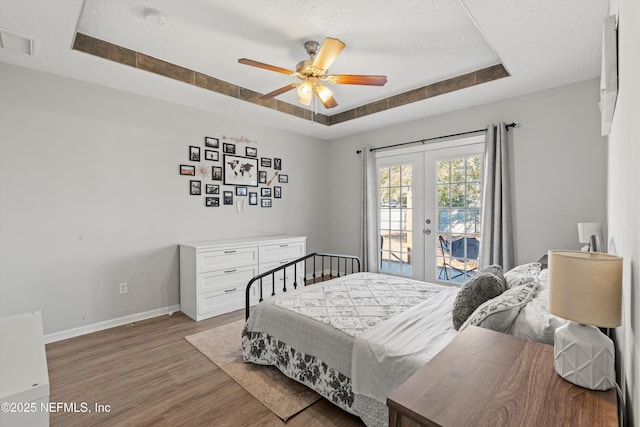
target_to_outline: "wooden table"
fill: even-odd
[[[576,386],[564,380],[555,373],[553,362],[553,347],[485,329],[472,326],[459,335],[442,351],[388,396],[387,403],[389,407],[390,427],[433,426],[618,426],[617,403],[615,389],[605,391],[593,391]]]

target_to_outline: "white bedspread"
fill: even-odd
[[[353,349],[351,375],[353,392],[371,398],[384,403],[389,393],[404,382],[423,365],[444,348],[457,334],[452,322],[452,306],[459,289],[455,286],[446,289],[423,302],[366,330],[356,338]]]

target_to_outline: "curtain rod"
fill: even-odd
[[[383,149],[390,148],[412,144],[422,143],[423,145],[425,142],[432,141],[447,138],[466,135],[471,134],[483,132],[487,131],[486,127],[485,129],[481,129],[469,131],[453,134],[435,137],[418,140],[390,145],[379,147],[369,149],[372,152]],[[504,126],[507,131],[511,128],[517,126],[517,123],[513,122]],[[363,151],[357,149],[356,153],[359,154]]]

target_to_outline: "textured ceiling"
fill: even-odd
[[[34,56],[29,56],[0,48],[0,61],[27,67],[222,114],[241,116],[276,127],[327,139],[593,78],[599,77],[602,22],[608,11],[608,0],[401,0],[397,1],[345,0],[306,1],[220,0],[0,0],[0,28],[34,39]],[[76,31],[202,73],[260,93],[265,93],[295,81],[293,77],[239,64],[236,59],[244,57],[287,68],[295,68],[295,63],[308,58],[302,44],[308,40],[322,41],[327,36],[341,39],[347,45],[330,69],[331,73],[388,75],[388,83],[383,87],[332,85],[339,106],[327,111],[319,104],[318,113],[331,115],[502,62],[512,76],[329,126],[310,125],[306,120],[128,67],[71,49]],[[167,20],[165,25],[157,25],[144,18],[144,11],[149,8],[160,10]],[[289,93],[277,98],[297,105],[295,94]]]

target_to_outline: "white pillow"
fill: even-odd
[[[532,263],[524,264],[515,267],[504,274],[504,276],[506,283],[507,289],[517,286],[519,286],[527,282],[527,279],[532,278],[537,279],[541,271],[541,264],[537,262]]]
[[[554,334],[556,329],[567,321],[551,314],[548,310],[548,287],[541,287],[538,293],[521,310],[509,329],[508,333],[515,336],[547,344],[553,344],[554,340]]]
[[[474,325],[501,332],[507,332],[518,315],[522,307],[526,305],[532,298],[538,288],[538,285],[534,278],[529,278],[526,283],[521,285],[507,290],[498,296],[483,303],[471,314],[460,328],[460,332],[470,325]]]

